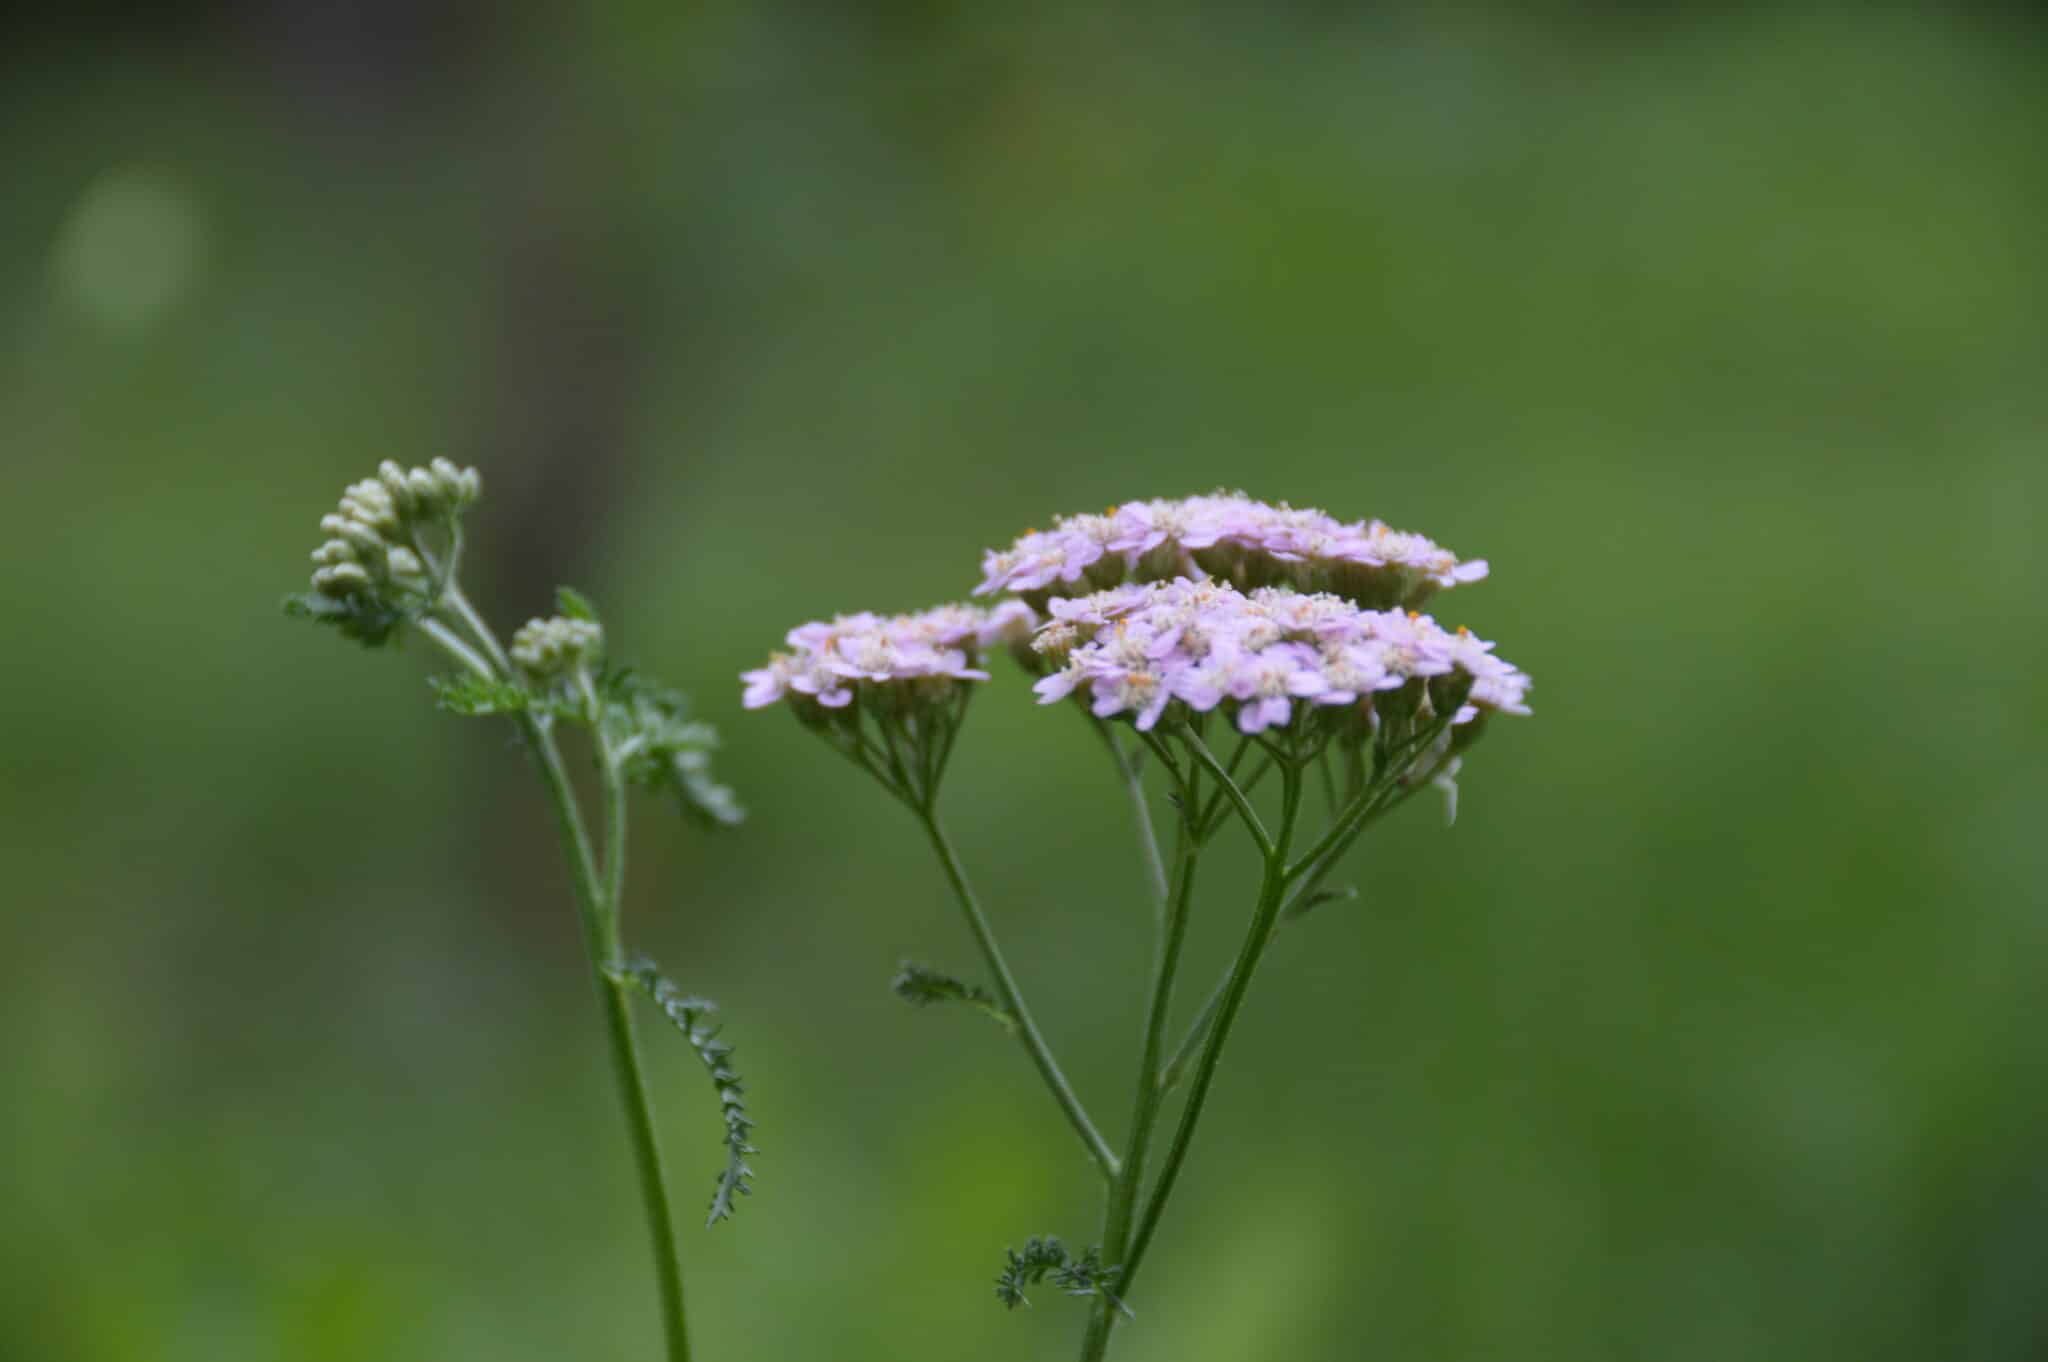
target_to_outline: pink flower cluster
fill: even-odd
[[[1061,517],[1050,531],[1029,531],[1007,549],[986,551],[977,595],[1010,592],[1043,609],[1049,598],[1124,584],[1209,576],[1245,590],[1282,584],[1306,592],[1328,592],[1370,607],[1417,606],[1436,590],[1485,578],[1488,565],[1482,560],[1465,561],[1423,536],[1394,530],[1379,521],[1341,522],[1323,511],[1262,503],[1238,493],[1130,502],[1102,514]]]
[[[758,709],[787,698],[797,704],[812,702],[834,710],[851,704],[858,685],[921,685],[943,689],[951,682],[988,680],[988,673],[977,668],[983,649],[1017,643],[1030,635],[1038,616],[1023,602],[1010,601],[989,609],[966,605],[947,605],[912,614],[885,617],[866,612],[798,626],[787,634],[788,651],[775,653],[766,667],[742,673],[744,707]]]
[[[1527,715],[1528,676],[1492,654],[1493,645],[1404,609],[1368,610],[1337,596],[1263,587],[1246,594],[1223,583],[1178,580],[1166,583],[1132,584],[1050,603],[1051,616],[1031,644],[1056,670],[1034,685],[1042,703],[1053,703],[1084,688],[1097,717],[1129,715],[1141,731],[1152,728],[1172,703],[1196,712],[1224,709],[1247,735],[1289,723],[1296,704],[1356,707],[1378,692],[1400,688],[1413,678],[1468,676],[1472,686],[1454,721],[1465,724],[1484,710]]]

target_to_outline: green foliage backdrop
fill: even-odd
[[[1535,719],[1498,725],[1470,765],[1456,829],[1419,804],[1368,845],[1361,894],[1275,946],[1119,1356],[1164,1359],[2028,1359],[2048,1348],[2048,788],[2047,506],[2048,52],[2028,10],[1759,7],[1662,18],[1570,7],[1348,19],[1335,7],[1111,17],[1084,7],[645,6],[510,22],[486,7],[378,46],[229,6],[139,32],[26,28],[0,65],[0,450],[4,450],[0,695],[0,1356],[54,1362],[638,1357],[653,1346],[650,1286],[564,880],[539,798],[502,733],[435,713],[419,666],[356,651],[277,617],[337,490],[379,460],[446,453],[484,469],[476,594],[503,626],[547,609],[555,580],[586,584],[630,658],[693,689],[753,820],[715,837],[650,804],[637,838],[633,933],[684,987],[718,997],[746,1059],[759,1188],[735,1220],[684,1241],[706,1358],[1042,1359],[1071,1349],[1082,1314],[1051,1291],[1010,1315],[991,1292],[1004,1244],[1092,1229],[1090,1176],[998,1028],[890,996],[899,959],[966,966],[970,948],[910,822],[779,714],[741,716],[735,678],[799,619],[964,595],[981,550],[1056,512],[1225,485],[1423,530],[1496,571],[1445,605],[1537,678]],[[1123,809],[1091,737],[1003,671],[963,735],[946,803],[1074,1080],[1112,1114],[1136,1043],[1146,912]],[[682,1191],[718,1162],[714,1102],[687,1046],[649,1028]],[[1225,956],[1248,906],[1244,874],[1214,876],[1196,907],[1198,981]]]

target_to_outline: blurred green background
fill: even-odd
[[[4,453],[0,986],[0,1358],[17,1360],[647,1358],[655,1347],[651,1278],[579,943],[541,796],[505,730],[432,711],[421,657],[373,656],[278,617],[341,485],[383,459],[448,454],[485,470],[474,587],[504,629],[573,580],[604,605],[620,651],[696,692],[753,821],[716,839],[643,809],[628,934],[727,1009],[760,1122],[760,1190],[734,1225],[694,1228],[718,1158],[712,1099],[686,1052],[650,1032],[704,1358],[1017,1359],[1071,1356],[1083,1311],[1052,1293],[1007,1317],[988,1290],[1005,1243],[1096,1233],[1092,1180],[1017,1052],[973,1018],[908,1011],[885,988],[901,955],[969,970],[973,950],[912,823],[780,714],[741,715],[735,678],[803,618],[962,596],[984,548],[1060,512],[1226,485],[1422,530],[1496,570],[1442,603],[1537,677],[1535,719],[1499,724],[1469,765],[1458,826],[1419,803],[1362,849],[1364,895],[1275,946],[1117,1356],[1128,1359],[2034,1359],[2048,1353],[2047,551],[2048,15],[2018,6],[1746,9],[1240,7],[641,5],[518,11],[466,0],[338,6],[254,0],[164,7],[146,22],[47,4],[0,21],[0,448]],[[1092,738],[1003,669],[962,740],[947,810],[1059,1051],[1106,1123],[1123,1124],[1147,928],[1126,814]],[[1248,909],[1241,863],[1198,902],[1195,987],[1226,957]]]

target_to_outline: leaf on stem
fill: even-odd
[[[346,638],[372,648],[386,646],[397,639],[405,626],[420,617],[424,609],[397,608],[365,598],[354,597],[339,599],[317,592],[306,592],[287,596],[282,604],[286,616],[334,628]]]
[[[1346,886],[1317,890],[1291,906],[1287,911],[1286,920],[1291,921],[1296,920],[1325,903],[1342,900],[1356,899],[1360,894],[1355,886]]]
[[[904,960],[890,986],[895,995],[918,1008],[937,1003],[964,1003],[980,1010],[1009,1030],[1015,1030],[1015,1019],[994,995],[978,985],[972,985],[913,961]]]
[[[1071,1254],[1056,1236],[1028,1238],[1021,1252],[1015,1249],[1006,1249],[1006,1263],[995,1284],[995,1295],[1008,1309],[1030,1305],[1023,1288],[1049,1280],[1067,1295],[1080,1297],[1102,1295],[1128,1316],[1130,1312],[1110,1291],[1119,1269],[1102,1265],[1099,1246],[1092,1246],[1080,1254]]]
[[[471,717],[521,713],[549,709],[547,698],[519,684],[501,679],[465,674],[454,677],[431,677],[428,684],[433,689],[439,707],[455,714]]]
[[[686,816],[708,826],[735,826],[746,814],[730,788],[711,778],[710,755],[718,746],[717,732],[709,725],[688,720],[688,699],[679,691],[659,685],[628,670],[608,671],[599,681],[599,691],[605,702],[604,723],[613,748],[631,753],[624,765],[627,779],[643,787],[671,792],[677,797]]]
[[[587,598],[572,588],[565,586],[557,586],[557,611],[561,616],[593,623],[599,622],[596,611]]]
[[[718,1176],[706,1223],[707,1228],[734,1214],[736,1196],[750,1194],[753,1172],[745,1159],[758,1151],[750,1142],[753,1123],[744,1106],[744,1085],[731,1063],[732,1047],[718,1038],[718,1031],[705,1022],[717,1005],[709,1000],[685,994],[647,958],[637,956],[607,971],[611,978],[642,993],[656,1004],[691,1045],[711,1077],[720,1103],[728,1161]]]

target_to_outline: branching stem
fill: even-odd
[[[1143,751],[1126,751],[1108,722],[1090,715],[1090,722],[1103,739],[1116,765],[1131,802],[1155,904],[1155,922],[1163,926],[1169,892],[1168,879],[1151,813],[1146,801],[1143,776]]]
[[[606,831],[605,860],[602,872],[551,726],[544,718],[523,712],[518,719],[555,814],[604,1019],[650,1231],[668,1362],[690,1362],[679,1252],[647,1087],[639,1058],[626,985],[609,972],[622,955],[619,925],[626,860],[626,781],[618,754],[602,750]],[[491,631],[451,582],[442,599],[497,662],[495,667],[440,620],[420,620],[421,631],[477,675],[492,679],[509,673],[509,663]]]
[[[1254,973],[1272,935],[1272,927],[1285,896],[1287,859],[1300,810],[1302,791],[1301,771],[1295,765],[1282,766],[1283,790],[1278,838],[1261,845],[1265,863],[1259,898],[1200,1057],[1183,1110],[1156,1183],[1118,1269],[1118,1293],[1128,1300],[1131,1288],[1185,1160],[1215,1076],[1217,1065]],[[1223,779],[1227,778],[1195,737],[1189,735],[1190,748]],[[1248,812],[1248,801],[1240,811]]]
[[[638,1054],[627,986],[608,973],[621,954],[617,888],[624,880],[624,795],[622,775],[608,756],[605,765],[607,832],[614,840],[607,848],[607,870],[602,878],[561,754],[547,723],[527,713],[519,718],[558,821],[601,1003],[651,1237],[669,1362],[690,1362],[680,1258],[648,1091]]]
[[[1121,1170],[1121,1161],[1088,1116],[1084,1106],[1057,1063],[1024,1000],[995,937],[993,929],[971,887],[957,855],[933,810],[914,808],[943,867],[994,980],[998,997],[1017,1023],[1016,1034],[1051,1093],[1106,1179],[1115,1182]]]
[[[1171,1011],[1174,983],[1186,934],[1200,846],[1197,778],[1192,774],[1180,787],[1180,813],[1172,888],[1155,950],[1130,1133],[1121,1174],[1111,1189],[1105,1213],[1103,1244],[1104,1260],[1116,1270],[1129,1245],[1132,1222],[1142,1188],[1146,1161],[1165,1091],[1157,1079]],[[1083,1362],[1098,1362],[1105,1354],[1125,1296],[1122,1273],[1118,1272],[1114,1295],[1103,1294],[1094,1301],[1082,1353]]]
[[[1273,858],[1275,844],[1243,790],[1235,783],[1226,767],[1216,758],[1192,727],[1183,726],[1179,733],[1192,754],[1212,774],[1244,822],[1264,858],[1269,861]],[[1298,775],[1290,769],[1285,773],[1298,786]]]

